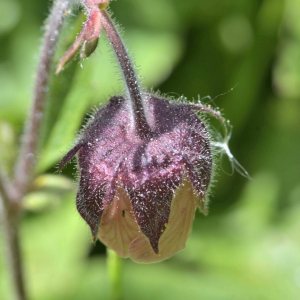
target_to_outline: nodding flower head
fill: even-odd
[[[146,107],[145,114],[151,130],[149,134],[142,139],[137,135],[133,125],[129,102],[123,97],[112,97],[105,107],[96,112],[87,125],[74,148],[67,153],[60,163],[59,170],[77,153],[80,180],[76,203],[80,214],[90,227],[94,241],[98,237],[103,243],[117,252],[121,257],[128,257],[139,262],[153,262],[162,260],[171,256],[184,247],[189,235],[197,206],[203,213],[207,213],[207,193],[210,184],[212,172],[212,154],[208,132],[204,124],[192,110],[188,104],[172,103],[165,99],[149,94],[144,94],[143,99]]]

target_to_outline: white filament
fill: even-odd
[[[229,123],[229,121],[227,121],[227,127],[225,123],[224,125],[225,133],[223,138],[220,134],[218,137],[218,141],[222,139],[222,141],[212,142],[211,145],[220,151],[221,155],[221,160],[224,153],[226,154],[228,158],[231,165],[232,173],[231,171],[231,175],[235,169],[239,174],[249,179],[252,179],[249,174],[246,170],[234,157],[231,152],[229,148],[229,141],[231,137],[232,131],[232,127]]]

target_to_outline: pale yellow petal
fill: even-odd
[[[128,257],[128,250],[130,243],[140,235],[141,233],[137,224],[134,219],[129,197],[126,191],[121,187],[117,187],[116,194],[112,202],[107,209],[103,213],[99,229],[98,236],[101,241],[108,247],[114,250],[119,256],[124,257]]]
[[[185,179],[180,187],[176,190],[174,198],[171,205],[171,211],[169,221],[166,225],[166,229],[159,242],[159,255],[155,254],[155,253],[150,245],[149,240],[143,235],[139,235],[132,242],[129,247],[129,255],[132,260],[143,263],[157,262],[170,257],[180,250],[185,248],[186,242],[190,234],[195,213],[196,205],[196,197],[190,180]]]

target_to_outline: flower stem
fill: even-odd
[[[112,290],[112,300],[121,300],[122,298],[122,281],[121,277],[122,269],[122,259],[112,250],[108,248],[107,249],[107,264],[109,280],[111,284]]]
[[[27,121],[22,147],[16,168],[15,179],[15,187],[19,194],[19,198],[22,198],[26,192],[31,181],[33,174],[39,139],[38,140],[44,113],[45,102],[48,86],[49,76],[56,45],[57,43],[65,12],[69,6],[70,0],[56,0],[48,21],[41,51],[36,78],[34,93],[33,105]]]
[[[15,202],[15,190],[9,179],[5,173],[2,169],[1,164],[0,167],[0,195],[2,196],[2,200],[7,202],[11,202],[9,201]]]
[[[25,291],[23,272],[20,249],[19,238],[19,223],[20,211],[18,212],[15,210],[13,205],[4,199],[0,195],[0,209],[1,225],[3,232],[3,240],[5,244],[6,259],[12,280],[14,291],[14,296],[16,300],[23,300],[27,299]]]
[[[32,179],[34,168],[34,163],[39,141],[39,135],[43,117],[49,77],[53,57],[63,20],[65,11],[68,7],[70,0],[56,0],[47,25],[39,63],[36,78],[34,93],[33,105],[26,124],[26,129],[23,138],[23,142],[15,172],[14,184],[11,183],[0,167],[0,210],[1,224],[3,229],[4,243],[6,250],[7,261],[14,288],[16,300],[25,300],[26,298],[24,279],[22,268],[19,234],[19,223],[22,211],[22,204],[21,200],[27,191]]]
[[[12,282],[14,289],[14,296],[16,300],[24,300],[26,299],[23,276],[21,259],[19,241],[19,218],[21,210],[20,202],[15,202],[15,191],[4,172],[2,170],[0,165],[0,212],[1,228],[3,231],[3,239],[5,246],[6,260],[8,267],[10,271]]]
[[[101,22],[117,57],[125,82],[131,106],[132,113],[134,121],[135,128],[139,137],[142,139],[148,138],[151,133],[151,130],[148,123],[146,118],[144,105],[143,100],[135,70],[131,61],[130,57],[122,40],[119,33],[109,16],[105,10],[101,10]]]

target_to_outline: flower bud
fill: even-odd
[[[197,205],[203,213],[207,212],[206,194],[210,183],[212,170],[212,157],[208,132],[204,124],[191,109],[188,105],[172,103],[165,99],[159,98],[153,95],[143,95],[146,109],[146,117],[151,129],[151,134],[143,139],[137,136],[132,124],[132,118],[128,101],[122,97],[112,97],[106,106],[100,110],[93,116],[80,137],[76,146],[67,153],[60,163],[59,169],[77,153],[80,180],[76,203],[80,214],[90,227],[94,240],[98,237],[105,244],[114,250],[122,257],[128,257],[139,262],[153,262],[167,258],[184,248],[190,232]]]
[[[94,52],[98,45],[99,38],[95,38],[97,39],[92,39],[94,40],[84,42],[84,43],[81,49],[80,58],[83,59],[87,58]]]
[[[101,29],[100,15],[100,11],[106,8],[109,4],[109,0],[81,0],[82,4],[84,4],[88,11],[88,16],[87,20],[82,29],[80,33],[73,44],[60,60],[56,72],[57,75],[64,66],[77,52],[79,48],[81,48],[80,57],[81,59],[89,57],[93,53],[97,47]]]

